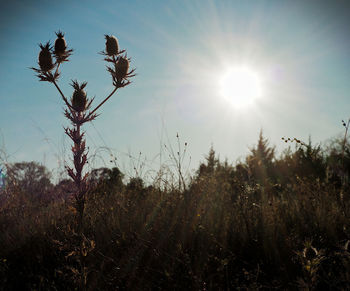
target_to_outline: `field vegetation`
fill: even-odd
[[[0,194],[0,290],[265,290],[269,289],[308,290],[345,290],[349,288],[350,276],[350,193],[349,186],[350,164],[350,150],[348,141],[335,140],[327,147],[322,148],[296,139],[284,139],[291,147],[278,156],[261,133],[258,141],[245,159],[235,164],[220,160],[212,147],[192,177],[181,174],[181,167],[170,173],[170,167],[162,167],[153,181],[144,182],[139,176],[126,180],[118,167],[94,169],[89,176],[89,190],[86,194],[86,205],[81,233],[77,232],[77,214],[72,193],[75,184],[70,180],[63,180],[55,186],[50,181],[50,174],[46,168],[36,162],[7,164],[8,181]]]

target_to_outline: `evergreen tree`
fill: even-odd
[[[275,147],[270,147],[268,139],[263,137],[263,131],[261,130],[260,132],[257,146],[250,149],[251,153],[247,156],[246,161],[248,168],[250,174],[254,181],[263,185],[267,183],[269,179],[273,179],[273,171],[275,155]]]

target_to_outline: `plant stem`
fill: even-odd
[[[54,76],[58,73],[58,69],[59,69],[61,63],[59,62],[56,69]]]
[[[57,84],[55,80],[51,82],[55,85],[55,86],[61,95],[62,98],[68,108],[73,115],[73,112],[71,106],[68,101],[66,97],[65,97],[63,93]]]
[[[93,111],[89,113],[88,117],[89,117],[99,109],[113,94],[117,91],[118,87],[115,87],[113,91],[97,106]]]
[[[75,182],[77,187],[77,195],[76,197],[78,209],[78,233],[81,234],[82,232],[82,224],[85,205],[85,189],[83,189],[82,184],[82,172],[84,165],[82,161],[82,157],[83,151],[82,147],[83,139],[80,130],[81,125],[79,124],[75,124],[76,128],[78,139],[74,146],[76,151],[76,154],[73,153],[74,165],[75,165],[76,175],[77,178]]]
[[[347,135],[350,123],[350,117],[347,123],[344,137],[343,141],[342,152],[342,161],[344,164],[344,158],[345,148],[347,137]]]

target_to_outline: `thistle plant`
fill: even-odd
[[[350,124],[350,118],[346,121],[342,120],[342,125],[344,128],[345,129],[344,136],[342,143],[341,156],[341,174],[340,172],[341,180],[341,185],[340,196],[342,201],[343,201],[344,195],[344,189],[346,184],[346,180],[345,161],[345,154],[347,141],[347,137]],[[345,208],[343,205],[343,209],[345,210]]]
[[[295,252],[302,266],[303,278],[299,278],[298,283],[299,287],[304,290],[312,290],[316,289],[316,286],[318,282],[319,270],[325,258],[324,254],[324,250],[318,250],[312,246],[312,241],[304,241],[304,247],[303,251]]]
[[[342,122],[342,124],[345,129],[344,138],[343,137],[342,148],[342,152],[341,154],[342,158],[342,163],[344,168],[344,156],[346,145],[347,140],[347,136],[350,124],[350,117],[346,123],[343,119]]]
[[[64,127],[65,132],[73,142],[72,148],[73,160],[73,167],[66,166],[67,173],[71,177],[75,184],[75,190],[74,194],[75,202],[75,206],[78,215],[77,218],[78,232],[81,234],[86,197],[89,187],[87,179],[89,173],[84,173],[84,167],[88,160],[88,156],[84,134],[82,127],[85,123],[95,120],[98,115],[96,112],[118,89],[126,86],[131,83],[130,78],[135,76],[134,69],[130,70],[130,60],[127,56],[124,50],[120,50],[117,38],[114,36],[105,35],[106,42],[105,50],[100,53],[105,56],[104,60],[112,66],[107,66],[107,70],[110,74],[112,78],[114,88],[110,94],[92,110],[90,111],[94,98],[89,98],[85,90],[87,82],[80,83],[76,80],[72,80],[71,85],[74,91],[69,100],[59,87],[58,82],[60,76],[59,67],[65,62],[69,61],[69,58],[72,54],[73,50],[68,48],[67,43],[62,32],[56,32],[57,39],[55,41],[53,48],[49,41],[45,44],[39,44],[40,50],[38,60],[38,68],[30,68],[35,71],[39,80],[51,83],[56,87],[65,105],[64,114],[67,119],[71,122],[72,127]]]

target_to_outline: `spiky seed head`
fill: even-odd
[[[64,38],[64,33],[60,32],[62,31],[57,31],[56,34],[57,38],[55,42],[55,54],[60,56],[64,54],[67,48],[67,46],[66,42]]]
[[[312,246],[306,246],[303,251],[303,255],[305,259],[311,260],[315,258],[318,254],[318,253],[317,249]]]
[[[117,55],[119,51],[118,41],[116,37],[112,35],[111,36],[105,35],[106,41],[106,52],[108,56],[110,56]]]
[[[117,62],[115,66],[116,76],[118,80],[120,80],[124,79],[127,75],[129,68],[129,60],[125,57],[120,57]]]
[[[87,95],[84,89],[87,84],[88,83],[84,82],[80,85],[79,84],[77,81],[72,81],[72,84],[71,84],[74,89],[74,91],[71,100],[72,105],[73,109],[79,112],[82,112],[86,110],[87,102]]]
[[[38,60],[39,62],[40,69],[45,72],[48,72],[54,68],[52,67],[54,67],[52,58],[51,51],[50,43],[48,42],[47,41],[46,45],[40,44],[39,45],[41,49]]]

